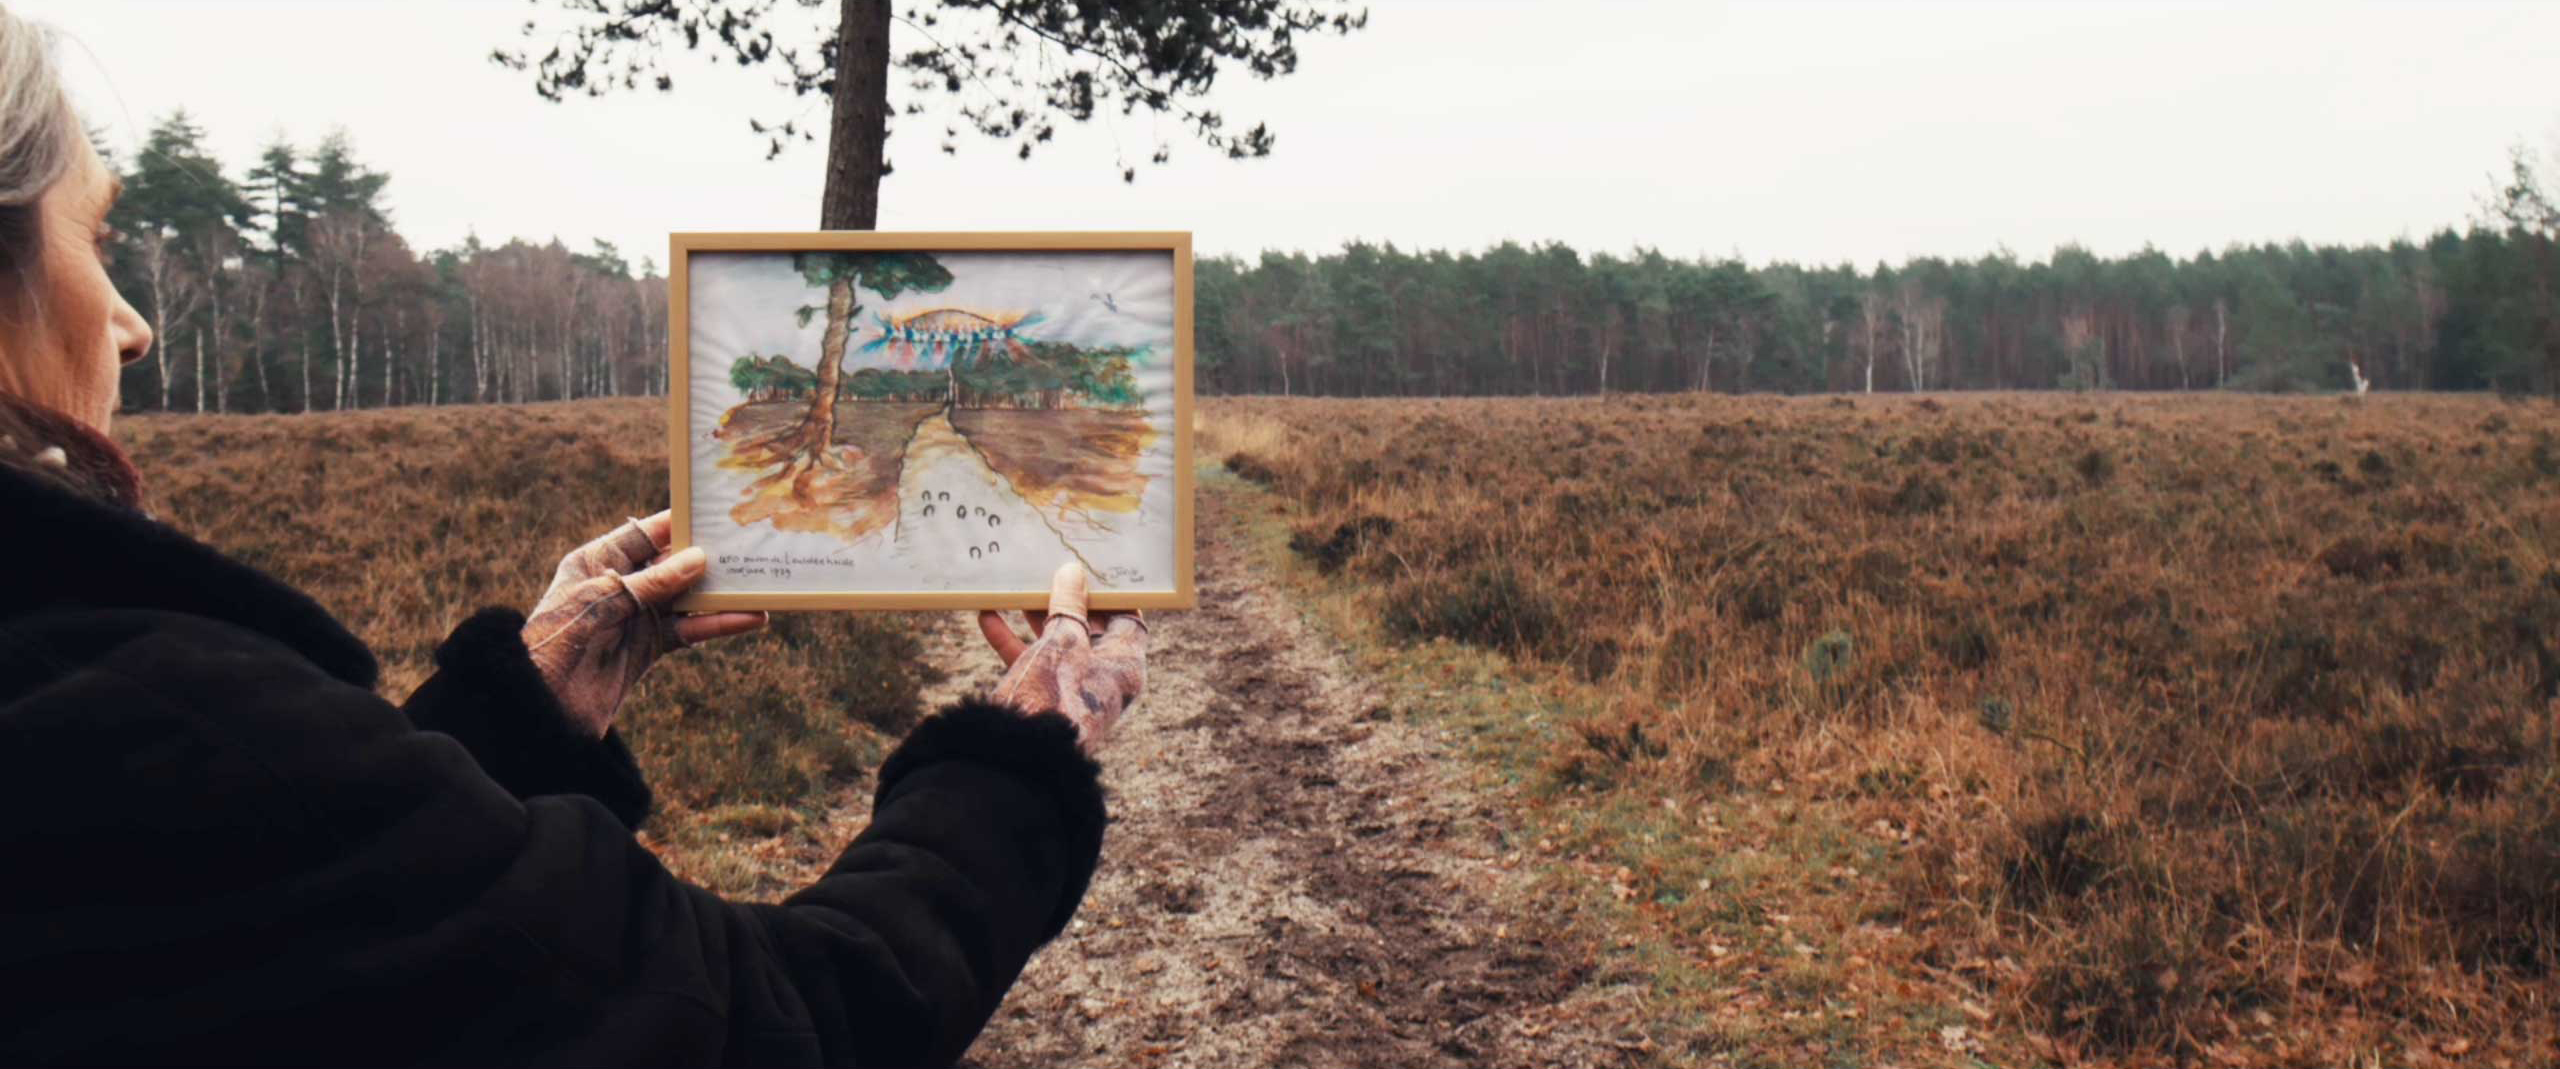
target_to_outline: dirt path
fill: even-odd
[[[1535,919],[1504,913],[1497,836],[1481,803],[1462,788],[1427,732],[1391,719],[1286,602],[1253,576],[1222,494],[1201,493],[1200,609],[1156,621],[1147,697],[1104,757],[1113,818],[1100,871],[1073,927],[1036,958],[964,1063],[983,1067],[1042,1065],[1610,1065],[1631,1059],[1633,1047],[1597,1021],[1627,1016],[1633,1000],[1588,985],[1594,955]],[[932,637],[934,656],[955,674],[933,699],[992,683],[995,665],[971,627],[954,615]]]

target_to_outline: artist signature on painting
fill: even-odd
[[[844,568],[854,567],[857,562],[845,557],[819,557],[782,555],[721,554],[715,560],[722,575],[731,577],[768,576],[786,578],[791,576],[795,566],[818,566]]]

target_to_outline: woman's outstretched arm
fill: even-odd
[[[671,875],[596,798],[567,794],[518,799],[450,736],[417,730],[399,711],[261,635],[198,617],[112,612],[14,623],[41,632],[45,680],[23,680],[0,714],[17,732],[15,775],[0,794],[78,819],[0,841],[16,862],[83,878],[29,884],[9,893],[11,975],[40,978],[0,1021],[0,1060],[820,1064],[928,1064],[953,1060],[977,1033],[1030,954],[1073,914],[1098,853],[1104,817],[1096,773],[1067,717],[971,703],[926,720],[881,767],[874,822],[815,883],[777,904],[731,902]]]
[[[765,626],[764,613],[674,614],[671,603],[701,579],[706,559],[698,548],[671,555],[671,513],[633,520],[574,549],[561,560],[530,619],[509,609],[484,609],[459,626],[434,654],[437,670],[402,707],[419,728],[448,735],[463,745],[492,778],[521,800],[545,794],[581,794],[598,799],[629,827],[637,828],[649,812],[651,797],[627,747],[612,729],[626,691],[663,655],[681,647],[750,632]]]

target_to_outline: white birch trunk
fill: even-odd
[[[328,300],[332,353],[336,365],[333,369],[334,409],[344,409],[347,358],[344,349],[344,327],[341,321],[341,297],[342,281],[338,272],[332,271]]]
[[[2227,377],[2227,304],[2218,297],[2215,303],[2216,327],[2216,384],[2217,388],[2224,384]]]

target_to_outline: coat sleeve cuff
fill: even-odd
[[[1081,901],[1098,860],[1107,817],[1098,764],[1079,748],[1076,727],[1065,716],[1053,713],[1028,716],[1012,708],[981,699],[967,699],[920,723],[879,767],[874,812],[886,807],[906,775],[940,761],[968,761],[998,769],[1034,787],[1052,801],[1066,840],[1068,867],[1060,900],[1043,927],[1043,942],[1063,931]]]
[[[533,664],[520,635],[524,617],[513,610],[488,607],[460,624],[434,655],[438,671],[415,691],[404,708],[417,729],[445,734],[460,742],[492,779],[519,799],[558,794],[580,794],[596,799],[629,828],[638,828],[651,809],[652,796],[632,755],[618,733],[610,730],[601,740],[579,733]]]

